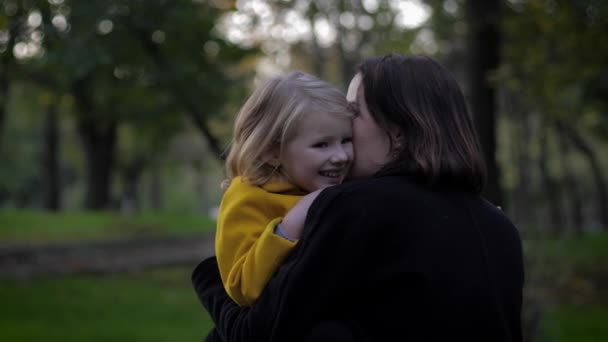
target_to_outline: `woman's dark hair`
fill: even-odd
[[[388,132],[390,127],[397,127],[400,131],[399,149],[396,156],[378,172],[382,174],[405,173],[418,182],[435,187],[457,188],[474,193],[480,193],[485,183],[486,171],[477,135],[462,92],[455,79],[447,69],[431,58],[424,56],[409,56],[392,54],[367,59],[358,67],[362,77],[365,100],[371,114],[378,124]],[[398,143],[391,140],[391,144]]]

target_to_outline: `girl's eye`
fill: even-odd
[[[318,142],[313,145],[314,148],[324,148],[328,147],[328,143],[324,142]]]
[[[352,137],[347,137],[349,138],[345,138],[342,140],[342,144],[352,143]]]

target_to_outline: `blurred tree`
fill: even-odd
[[[16,37],[20,35],[24,20],[20,7],[11,2],[5,2],[0,8],[0,148],[2,148],[3,137],[9,100],[10,80],[9,71],[14,63],[14,58],[12,53],[15,43]],[[8,196],[7,189],[0,185],[0,202]]]
[[[356,71],[356,65],[364,58],[372,55],[390,52],[408,52],[416,34],[430,14],[427,7],[419,1],[404,2],[384,0],[372,1],[350,0],[331,1],[317,0],[247,0],[237,2],[236,9],[224,16],[219,27],[229,40],[243,46],[261,46],[262,51],[267,55],[270,62],[262,65],[262,69],[269,64],[275,68],[301,69],[333,82],[344,89]]]
[[[487,171],[487,179],[484,196],[497,205],[504,206],[502,191],[500,184],[500,173],[496,158],[496,114],[497,110],[495,74],[500,63],[501,30],[500,25],[502,10],[502,0],[467,0],[465,4],[466,19],[468,26],[468,61],[469,102],[475,120]]]
[[[13,51],[23,38],[27,31],[27,15],[29,6],[21,6],[15,1],[5,1],[0,8],[0,137],[4,129],[10,88],[11,77],[9,73],[14,66],[16,62]]]
[[[557,178],[550,169],[549,162],[552,152],[550,148],[550,136],[552,132],[550,125],[543,124],[538,133],[539,137],[540,150],[539,157],[539,169],[541,177],[541,183],[546,192],[549,210],[549,222],[545,223],[545,227],[552,236],[559,236],[563,229],[562,225],[565,221],[562,195],[562,189]]]
[[[185,112],[204,137],[210,150],[215,157],[220,158],[224,150],[222,143],[209,126],[209,119],[218,113],[229,97],[242,95],[242,87],[235,86],[244,81],[243,74],[248,71],[247,56],[252,57],[255,50],[238,48],[227,43],[215,34],[214,27],[221,10],[230,4],[225,1],[195,1],[169,2],[158,0],[155,5],[149,2],[133,1],[130,5],[130,10],[123,15],[113,16],[116,23],[124,26],[125,33],[131,35],[146,56],[153,64],[155,75],[154,86],[162,88],[169,92],[179,107]],[[201,94],[205,94],[205,102],[201,103]]]
[[[11,77],[35,82],[59,94],[69,94],[73,99],[76,125],[82,141],[86,163],[86,182],[85,207],[92,209],[108,208],[111,201],[110,188],[118,143],[117,129],[122,122],[129,122],[133,127],[155,125],[170,122],[181,122],[180,115],[187,114],[199,129],[213,155],[219,160],[223,144],[209,126],[209,120],[223,111],[225,101],[242,93],[244,76],[248,74],[247,56],[255,56],[255,51],[232,46],[219,37],[213,29],[216,19],[230,4],[224,1],[118,1],[97,1],[81,2],[64,0],[40,1],[9,1],[4,7],[3,20],[24,23],[28,33],[17,37],[7,30],[2,31],[8,44],[14,45],[13,51],[3,51],[4,62],[18,61]],[[180,129],[181,125],[169,124],[162,131],[164,141],[168,140]]]
[[[2,167],[0,167],[0,200],[11,206],[20,208],[40,204],[43,186],[41,175],[42,171],[41,164],[40,147],[43,142],[43,135],[41,134],[42,118],[39,114],[45,109],[37,93],[33,93],[32,87],[24,82],[12,81],[9,101],[7,108],[9,115],[2,139],[4,143],[0,145],[0,158]]]
[[[42,163],[42,168],[43,200],[42,206],[46,209],[54,211],[58,211],[61,207],[61,180],[60,171],[61,173],[59,150],[60,136],[59,132],[58,101],[59,97],[52,97],[47,105],[43,125],[43,132]]]
[[[145,170],[151,167],[155,168],[165,151],[169,142],[167,135],[171,135],[184,129],[182,121],[174,119],[178,112],[179,105],[173,103],[170,97],[165,94],[165,98],[161,101],[151,101],[142,97],[147,94],[136,95],[132,90],[130,98],[134,100],[132,105],[126,107],[132,111],[130,119],[122,123],[118,128],[118,132],[121,142],[121,152],[117,157],[117,167],[122,187],[122,193],[120,197],[122,211],[138,211],[140,207],[139,189],[142,176]]]
[[[545,182],[546,186],[574,188],[573,182],[578,182],[577,193],[584,190],[587,179],[591,179],[595,184],[596,197],[583,194],[562,197],[570,206],[570,213],[574,222],[581,221],[580,197],[595,199],[595,221],[608,228],[608,191],[597,141],[607,142],[608,122],[608,73],[605,62],[608,55],[608,46],[603,43],[605,33],[608,29],[608,2],[595,0],[549,1],[531,0],[524,2],[508,1],[504,23],[505,41],[503,45],[504,61],[499,74],[502,86],[521,98],[520,110],[542,116],[542,121],[558,136],[558,148],[543,158],[569,158],[563,163],[571,163],[572,157],[571,152],[565,156],[559,151],[575,151],[587,161],[591,177],[578,177],[574,180],[573,169],[563,170],[560,181]],[[551,212],[556,213],[562,210],[554,199]],[[559,189],[543,189],[552,194],[565,193]]]

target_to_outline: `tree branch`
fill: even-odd
[[[188,94],[187,88],[182,84],[175,80],[169,88],[174,97],[181,103],[196,127],[200,130],[207,142],[210,150],[217,160],[222,162],[223,150],[220,145],[219,140],[212,132],[205,119],[206,115],[199,110],[198,106],[195,102]],[[168,74],[175,74],[174,69],[169,60],[157,46],[149,38],[151,33],[136,27],[132,22],[127,20],[125,25],[137,39],[146,53],[149,55],[159,69]]]
[[[579,132],[574,128],[566,123],[560,121],[556,121],[556,126],[561,133],[570,140],[574,147],[580,151],[588,160],[596,183],[598,195],[599,219],[605,230],[608,229],[608,190],[606,187],[606,183],[603,172],[596,154],[593,148]]]

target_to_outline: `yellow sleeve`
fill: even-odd
[[[241,305],[250,305],[254,303],[270,278],[295,243],[274,234],[274,228],[281,220],[285,213],[272,208],[258,192],[263,190],[259,189],[253,190],[251,186],[241,184],[232,184],[225,194],[220,207],[216,236],[216,255],[220,272],[226,291],[235,302]]]

